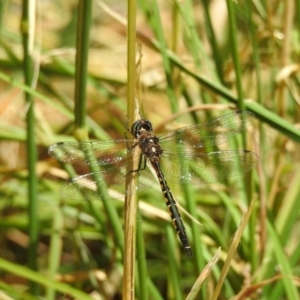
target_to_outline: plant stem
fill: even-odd
[[[25,99],[27,107],[26,123],[27,129],[27,141],[26,145],[27,149],[28,184],[28,199],[29,239],[30,239],[28,251],[28,261],[30,269],[35,271],[38,270],[37,260],[38,254],[38,248],[37,250],[39,236],[38,229],[37,197],[37,176],[35,168],[37,161],[37,152],[35,138],[35,130],[34,99],[32,95],[26,92],[25,93]],[[34,1],[24,0],[23,3],[23,8],[21,24],[21,31],[23,38],[23,67],[25,82],[27,86],[33,86],[33,61],[32,54],[34,30],[34,19],[30,16],[35,16],[31,12],[35,10]],[[38,296],[39,287],[36,283],[31,282],[30,289],[31,293]]]
[[[131,192],[130,195],[125,197],[125,204],[124,211],[125,209],[124,234],[125,239],[124,242],[124,270],[123,293],[123,299],[135,299],[135,288],[134,284],[135,274],[135,263],[136,241],[136,196]],[[138,111],[136,106],[136,26],[136,0],[128,0],[128,7],[127,52],[127,82],[128,86],[127,91],[127,101],[128,105],[127,110],[127,115],[129,124],[132,124],[135,120]],[[129,172],[126,181],[126,191],[134,191],[136,172]],[[136,168],[133,163],[128,163],[128,170],[135,170]],[[138,155],[137,151],[133,154],[129,152],[127,156]]]

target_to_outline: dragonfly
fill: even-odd
[[[141,119],[135,122],[129,131],[133,138],[91,142],[60,142],[51,146],[48,151],[49,155],[62,162],[89,166],[91,172],[69,180],[61,188],[61,193],[63,197],[80,200],[98,200],[117,199],[152,188],[158,181],[173,224],[180,240],[188,256],[192,257],[192,251],[183,222],[174,197],[167,182],[174,182],[181,185],[190,184],[205,184],[223,181],[229,177],[239,175],[252,169],[258,162],[258,155],[248,150],[219,150],[217,146],[228,141],[251,126],[255,118],[254,114],[248,111],[236,111],[202,124],[192,125],[179,128],[158,137],[154,134],[151,122],[145,119]],[[130,172],[138,172],[138,182],[132,190],[126,189],[126,178]],[[138,147],[141,154],[134,158],[128,158],[128,152]],[[134,170],[128,170],[128,162],[139,166]]]

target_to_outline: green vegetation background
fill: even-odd
[[[170,222],[159,187],[139,196],[139,211],[137,215],[137,248],[136,299],[299,299],[300,247],[299,217],[300,199],[300,132],[299,128],[300,104],[300,21],[300,1],[283,0],[261,1],[183,1],[137,1],[137,68],[137,95],[143,116],[152,121],[157,134],[185,125],[204,122],[237,109],[245,109],[256,113],[256,122],[245,137],[246,148],[260,155],[260,163],[249,175],[231,179],[227,183],[185,188],[174,185],[172,189],[178,201],[193,217],[183,216],[195,255],[190,260],[183,251]],[[36,8],[33,1],[6,0],[0,2],[0,216],[0,299],[99,299],[122,299],[124,202],[108,201],[114,213],[109,215],[103,202],[82,203],[62,198],[59,193],[61,184],[76,172],[69,166],[63,165],[48,156],[47,149],[53,143],[87,138],[99,140],[123,138],[127,125],[127,3],[122,1],[37,1]],[[236,231],[251,200],[255,200],[246,229],[239,240],[236,254],[227,261]],[[212,263],[199,292],[189,293],[207,263]],[[224,260],[230,268],[219,291]],[[244,147],[240,140],[228,144],[225,148]],[[219,262],[210,262],[220,246]]]

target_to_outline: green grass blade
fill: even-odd
[[[149,21],[152,27],[152,29],[157,39],[160,46],[160,51],[162,56],[163,64],[163,68],[165,73],[166,81],[166,91],[172,112],[176,112],[178,110],[178,106],[176,98],[174,91],[174,87],[172,79],[172,65],[170,60],[167,54],[167,45],[165,40],[163,28],[159,11],[158,2],[155,0],[147,3],[150,6],[144,5],[147,16],[149,16]]]
[[[180,285],[181,287],[181,282],[179,274],[179,268],[178,259],[176,259],[176,253],[174,250],[176,247],[176,242],[174,234],[174,230],[171,225],[167,225],[166,228],[166,234],[168,247],[167,248],[168,252],[169,266],[170,271],[169,272],[170,279],[170,283],[172,287],[170,291],[171,293],[171,297],[175,299],[176,300],[181,300],[183,299],[181,290]]]
[[[92,14],[92,0],[80,0],[78,8],[77,40],[76,47],[76,61],[75,84],[75,137],[81,141],[87,140],[87,132],[85,127],[86,111],[86,99],[87,81],[88,77],[87,73],[88,57],[89,48],[90,44],[89,40],[91,20]]]
[[[23,266],[18,265],[7,261],[0,257],[0,269],[15,275],[22,277],[42,286],[53,289],[65,295],[68,295],[79,299],[86,300],[92,300],[92,297],[66,284],[59,283],[47,277],[41,276],[41,274],[33,271]]]
[[[62,212],[60,207],[56,207],[54,211],[53,227],[51,235],[51,241],[49,255],[49,271],[48,275],[50,279],[53,279],[58,272],[58,271],[60,264],[60,260],[62,253],[62,239],[63,221],[63,217]],[[55,289],[52,288],[54,287],[48,287],[47,290],[46,299],[49,300],[54,300],[55,298]]]
[[[300,299],[298,291],[296,287],[291,278],[293,274],[290,264],[287,258],[285,253],[283,251],[280,239],[274,228],[270,222],[268,220],[267,225],[267,227],[270,238],[272,242],[272,246],[277,262],[280,266],[280,268],[282,275],[283,275],[282,280],[285,290],[285,294],[287,295],[287,299],[292,300],[296,300]]]
[[[145,246],[143,236],[142,226],[142,222],[138,222],[137,225],[137,265],[138,269],[139,295],[139,299],[145,299],[145,300],[149,299],[147,284],[148,280],[147,267],[147,262],[145,250]],[[139,218],[138,214],[136,218]]]
[[[234,65],[236,80],[236,87],[238,95],[238,105],[239,109],[243,110],[245,109],[244,100],[244,94],[242,84],[242,76],[241,65],[239,57],[237,37],[238,35],[236,22],[235,17],[235,11],[234,6],[238,4],[231,0],[227,0],[226,3],[227,3],[227,7],[229,23],[229,28],[230,42],[231,46],[230,48],[232,53],[231,54]]]

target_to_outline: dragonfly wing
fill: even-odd
[[[184,184],[195,184],[212,183],[222,181],[228,177],[235,176],[248,171],[258,163],[258,155],[252,152],[245,150],[229,150],[225,151],[219,151],[204,153],[199,153],[196,155],[193,153],[189,155],[186,152],[168,155],[161,159],[161,167],[167,180],[173,182]]]
[[[121,163],[126,160],[127,153],[127,149],[131,149],[131,147],[135,144],[134,140],[121,139],[123,140],[111,140],[99,142],[62,142],[55,144],[50,147],[48,151],[49,155],[53,157],[62,162],[74,164],[78,164],[91,166],[102,165],[112,165]]]
[[[126,189],[126,178],[128,171],[125,163],[116,167],[111,167],[104,170],[79,176],[68,181],[61,187],[61,195],[66,198],[77,200],[89,200],[87,201],[99,200],[124,199],[125,195],[129,195],[146,190],[154,184],[155,178],[148,167],[144,170],[138,171],[138,177],[136,186],[131,190]]]
[[[248,111],[236,111],[203,124],[187,126],[170,132],[160,137],[160,144],[162,148],[169,149],[176,149],[182,147],[182,146],[196,148],[201,148],[207,146],[212,146],[224,143],[226,142],[250,126],[253,122],[255,118],[254,114]]]

